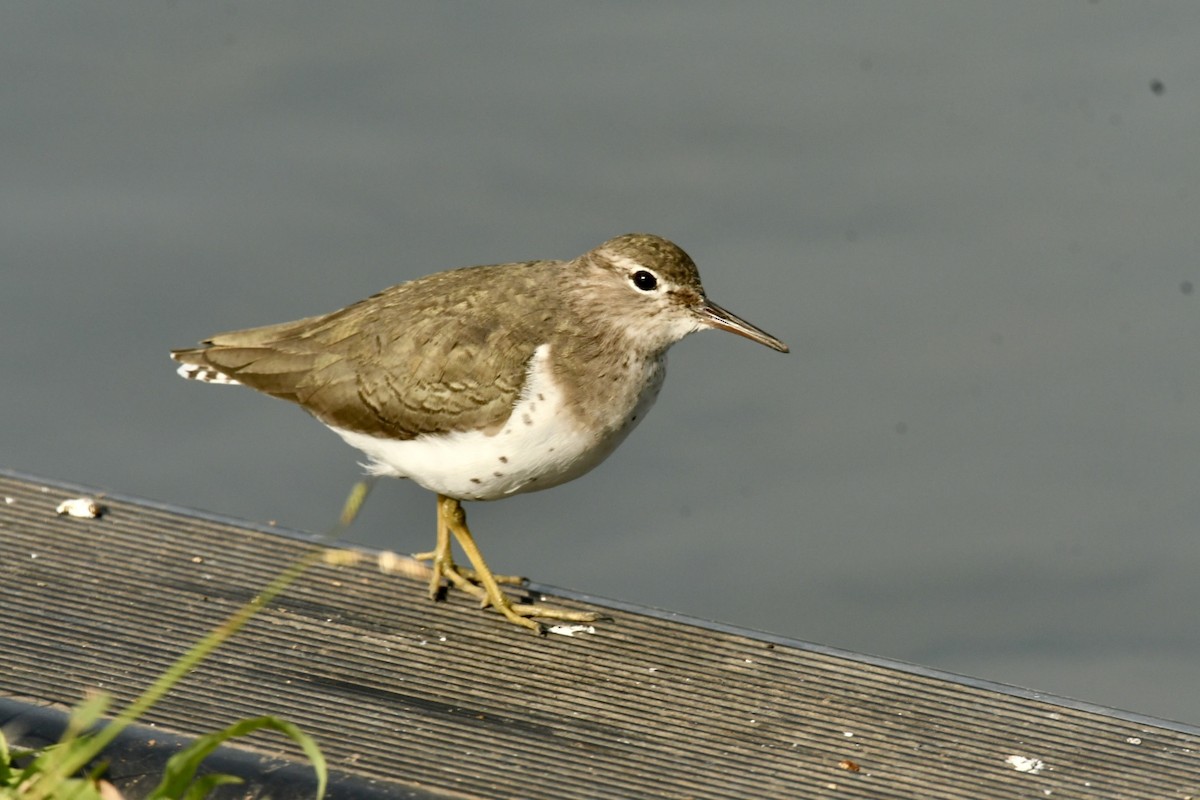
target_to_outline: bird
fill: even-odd
[[[664,381],[668,348],[690,334],[707,328],[728,331],[786,354],[786,344],[708,299],[693,259],[673,242],[653,234],[633,233],[615,237],[571,260],[539,260],[451,269],[400,284],[328,314],[214,335],[194,347],[171,351],[181,377],[212,384],[241,385],[298,405],[366,456],[365,468],[370,474],[409,479],[437,495],[437,530],[435,550],[414,556],[431,564],[429,594],[437,600],[449,586],[462,589],[518,626],[544,632],[543,620],[593,622],[600,614],[513,601],[499,586],[524,579],[494,574],[487,565],[467,524],[462,502],[494,500],[556,486],[585,474],[606,459],[653,406]],[[461,567],[453,557],[452,538],[459,544],[474,568]]]

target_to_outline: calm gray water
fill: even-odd
[[[177,379],[165,352],[212,333],[332,310],[391,284],[456,265],[575,255],[616,234],[642,229],[677,239],[698,261],[711,297],[792,344],[787,357],[726,334],[702,333],[677,346],[658,407],[613,458],[589,476],[553,491],[468,508],[490,563],[538,581],[1200,724],[1200,619],[1195,610],[1200,498],[1200,112],[1200,3],[962,3],[560,4],[11,3],[0,9],[1,100],[0,463],[22,470],[241,517],[316,531],[330,524],[357,473],[357,454],[296,409],[245,390],[200,386]],[[360,542],[410,552],[432,544],[433,498],[415,486],[394,482],[378,489],[354,534]]]

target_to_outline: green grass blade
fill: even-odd
[[[294,724],[273,716],[266,716],[239,721],[221,731],[200,737],[182,751],[171,757],[165,768],[163,780],[146,800],[173,800],[184,797],[201,798],[208,792],[194,796],[189,788],[200,765],[212,752],[229,739],[246,735],[261,730],[272,730],[286,735],[301,747],[316,772],[318,781],[318,800],[324,795],[327,779],[327,769],[325,761],[314,740]]]

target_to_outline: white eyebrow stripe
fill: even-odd
[[[657,277],[661,276],[654,270],[649,268],[642,264],[627,257],[626,256],[611,256],[611,263],[617,266],[625,269],[630,272],[642,270],[652,273]]]

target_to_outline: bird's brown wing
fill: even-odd
[[[469,268],[441,273],[394,287],[332,314],[286,323],[220,334],[204,342],[204,347],[175,351],[171,356],[186,364],[209,367],[256,390],[297,403],[328,425],[372,435],[409,439],[425,433],[498,428],[508,417],[519,396],[530,358],[539,342],[530,327],[554,323],[553,303],[542,290],[556,262],[531,262],[527,264]],[[520,302],[536,294],[539,302]]]

